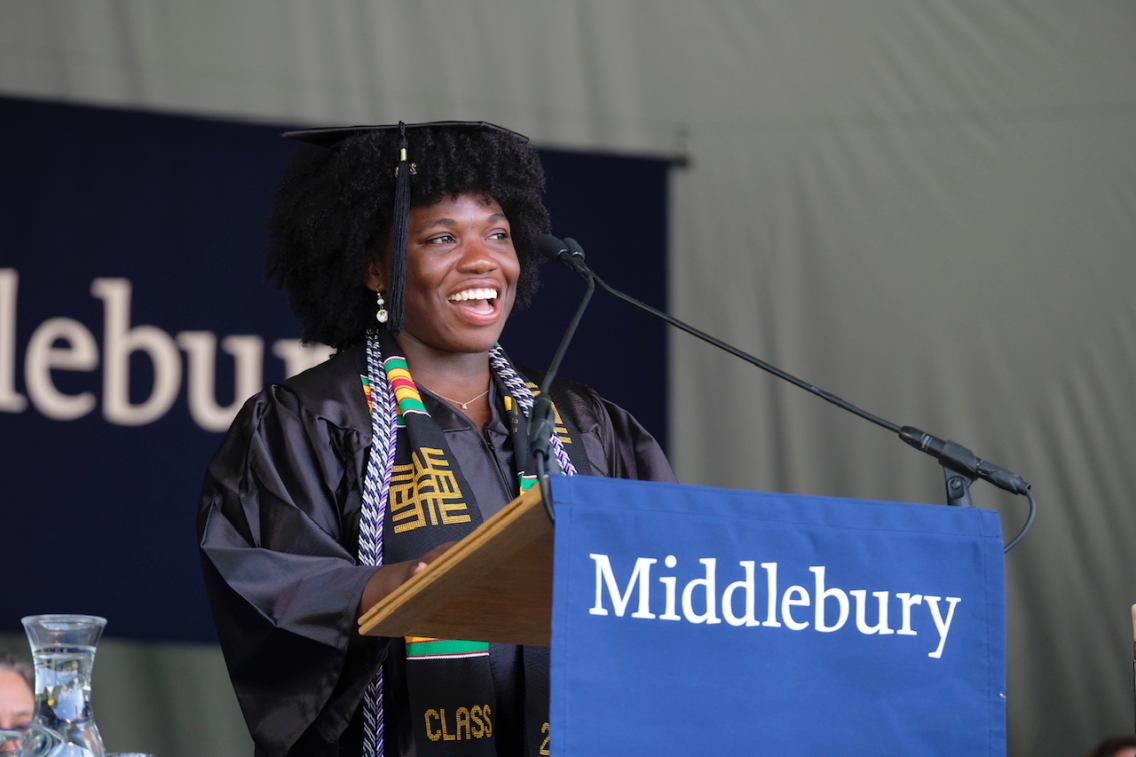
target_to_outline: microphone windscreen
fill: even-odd
[[[568,252],[571,256],[583,259],[585,256],[583,249],[577,241],[571,238],[565,238],[564,242]]]
[[[568,251],[567,245],[560,239],[548,234],[542,236],[538,243],[538,251],[545,257],[553,261],[559,261]]]

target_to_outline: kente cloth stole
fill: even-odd
[[[372,565],[415,559],[439,544],[464,538],[483,520],[467,480],[453,460],[442,430],[428,413],[397,344],[386,329],[372,329],[367,338],[368,375],[362,381],[372,415],[372,443],[365,477],[358,552],[359,564]],[[405,671],[416,753],[421,756],[496,755],[494,735],[496,698],[489,658],[488,642],[407,637]],[[532,484],[526,428],[535,388],[518,374],[498,345],[490,353],[491,372],[505,404],[518,474],[518,494]],[[524,649],[525,737],[529,754],[548,754],[548,649]],[[364,757],[383,757],[383,670],[380,666],[364,698]],[[550,440],[561,471],[569,475],[591,471],[577,432],[566,424],[554,408],[555,430]]]

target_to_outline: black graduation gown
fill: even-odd
[[[358,603],[374,568],[357,564],[358,525],[371,433],[371,423],[359,375],[366,373],[365,352],[360,344],[281,384],[270,385],[243,406],[207,470],[197,520],[198,539],[206,587],[230,676],[258,755],[340,754],[337,745],[358,711],[366,685],[385,658],[391,640],[360,638],[356,632]],[[560,413],[577,428],[594,474],[612,477],[674,481],[673,471],[655,440],[627,413],[581,385],[569,384],[554,392]],[[470,455],[478,454],[467,438],[451,445],[482,509],[504,505],[497,467],[511,465],[510,451],[483,445],[481,470],[468,470]],[[399,714],[387,704],[388,755],[397,754]],[[446,433],[461,432],[460,422],[447,421],[443,411],[438,420]]]

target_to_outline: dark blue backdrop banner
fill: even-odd
[[[745,492],[648,482],[556,477],[551,487],[556,504],[550,734],[554,753],[639,755],[750,754],[791,755],[939,755],[954,757],[1004,757],[1006,746],[1004,565],[998,516],[989,510]]]
[[[281,128],[0,98],[0,418],[0,493],[7,564],[19,575],[0,592],[0,629],[17,630],[22,615],[50,612],[94,613],[109,617],[108,635],[208,641],[215,635],[201,582],[194,535],[195,504],[205,467],[232,415],[248,395],[321,357],[297,344],[299,329],[282,293],[263,279],[268,201],[295,144],[278,139]],[[594,268],[612,284],[658,307],[665,306],[666,161],[543,150],[554,233],[580,239]],[[665,444],[666,340],[662,326],[613,299],[596,296],[561,372],[593,386],[632,412]],[[516,360],[546,368],[584,287],[567,269],[547,269],[535,306],[513,316],[502,342]]]

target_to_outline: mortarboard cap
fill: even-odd
[[[410,132],[420,129],[446,129],[461,132],[469,132],[483,130],[492,131],[512,136],[521,143],[527,143],[529,138],[519,133],[485,121],[436,121],[423,123],[409,124],[402,123],[390,125],[362,125],[341,127],[317,128],[289,131],[282,134],[282,138],[295,140],[323,147],[332,147],[344,139],[369,132],[384,131],[394,133],[403,130]]]
[[[365,125],[297,130],[282,133],[281,137],[327,148],[334,148],[344,140],[355,136],[373,132],[397,133],[399,140],[399,155],[397,164],[393,167],[395,182],[394,216],[392,225],[391,270],[389,285],[390,309],[389,329],[395,334],[403,328],[403,301],[406,265],[406,246],[411,193],[410,188],[411,177],[416,171],[416,165],[409,162],[407,157],[408,139],[407,134],[426,129],[443,131],[466,132],[489,131],[513,137],[520,143],[528,143],[528,137],[497,125],[482,121],[437,121],[412,124],[401,123],[390,125]]]

